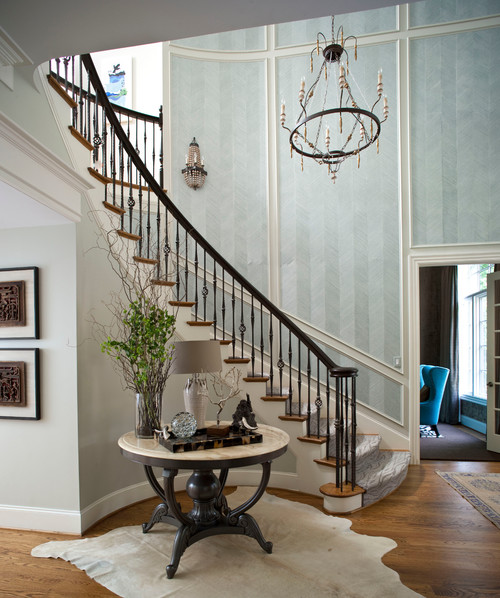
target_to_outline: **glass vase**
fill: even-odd
[[[161,395],[151,395],[136,393],[136,417],[135,434],[137,438],[150,439],[154,438],[155,430],[161,430],[161,408],[162,406]]]

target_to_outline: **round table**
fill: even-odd
[[[125,433],[118,441],[121,452],[126,458],[143,465],[149,483],[162,502],[154,510],[148,523],[143,523],[143,532],[147,533],[157,522],[170,523],[178,528],[175,538],[170,564],[166,567],[167,577],[172,578],[177,570],[181,557],[187,547],[206,537],[222,534],[242,534],[254,538],[266,552],[272,553],[272,543],[265,540],[255,519],[246,512],[262,497],[269,481],[272,461],[286,452],[290,437],[282,430],[266,425],[259,425],[258,432],[264,437],[261,443],[179,453],[174,453],[163,446],[155,439],[137,439],[134,432]],[[233,509],[229,508],[223,492],[229,469],[249,466],[261,463],[262,473],[260,483],[253,496],[243,504]],[[193,502],[192,511],[184,513],[175,499],[174,480],[179,470],[192,470],[186,484],[186,492]],[[161,467],[164,485],[160,485],[153,472],[152,467]],[[215,475],[214,470],[220,470],[219,477]]]

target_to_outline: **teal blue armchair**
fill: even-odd
[[[439,436],[439,432],[437,427],[441,405],[445,388],[449,374],[449,369],[444,367],[428,365],[420,365],[420,381],[421,395],[424,388],[429,388],[427,400],[421,400],[420,407],[420,425],[426,425],[431,427],[435,431],[437,436]]]

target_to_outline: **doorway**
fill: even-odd
[[[500,456],[486,449],[486,276],[494,267],[485,264],[422,266],[419,270],[420,326],[420,363],[448,368],[450,372],[442,403],[437,430],[420,427],[420,459],[438,459],[460,461],[477,461],[500,460]]]

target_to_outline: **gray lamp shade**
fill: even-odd
[[[222,369],[220,342],[208,339],[208,341],[185,341],[175,342],[175,348],[170,371],[170,374],[179,374],[218,372]]]

